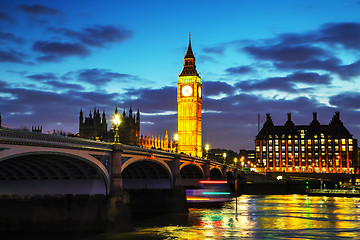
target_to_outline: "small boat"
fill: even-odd
[[[218,207],[222,205],[227,202],[232,201],[232,195],[227,186],[227,181],[219,181],[203,180],[199,182],[201,183],[201,188],[193,189],[187,189],[186,192],[187,197],[187,202],[189,207]]]

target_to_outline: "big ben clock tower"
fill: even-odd
[[[179,152],[183,152],[192,156],[202,157],[202,132],[201,119],[202,97],[202,84],[201,79],[196,69],[195,60],[191,46],[191,36],[189,36],[189,44],[184,60],[184,66],[182,71],[179,76],[177,83],[177,92],[178,114],[178,146]]]

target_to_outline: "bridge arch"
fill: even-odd
[[[234,173],[231,171],[227,171],[226,174],[226,179],[232,181],[230,180],[234,180]]]
[[[169,167],[165,162],[161,161],[157,161],[149,159],[137,159],[129,160],[123,165],[122,169],[123,189],[168,189],[172,188],[172,175],[171,171]]]
[[[213,167],[215,168],[211,168],[210,171],[210,179],[213,180],[218,180],[223,179],[223,175],[221,170],[219,168]]]
[[[201,166],[194,163],[183,163],[180,167],[180,173],[181,181],[181,185],[186,186],[195,186],[199,185],[199,181],[205,179],[205,174],[203,169]]]
[[[109,174],[105,166],[99,160],[87,154],[75,154],[69,150],[67,152],[62,149],[36,150],[30,151],[27,149],[24,151],[12,151],[8,152],[4,151],[0,160],[0,194],[27,194],[31,195],[44,194],[108,194],[110,190],[109,187]]]

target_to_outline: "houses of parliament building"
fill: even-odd
[[[131,106],[127,115],[125,109],[120,117],[121,123],[118,128],[118,133],[120,142],[127,145],[139,146],[147,148],[153,148],[173,151],[175,148],[175,144],[170,138],[169,140],[167,130],[164,137],[158,136],[146,136],[140,135],[140,113],[139,109],[136,114],[133,114]],[[79,134],[80,138],[96,140],[100,141],[113,142],[114,138],[114,126],[112,125],[109,131],[105,112],[100,113],[99,109],[94,108],[93,114],[90,109],[89,115],[85,118],[82,109],[80,110],[79,121]],[[113,115],[119,115],[118,111],[117,106]]]

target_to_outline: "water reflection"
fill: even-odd
[[[128,239],[315,239],[337,239],[342,238],[349,239],[353,238],[360,239],[360,229],[359,225],[360,215],[360,198],[321,197],[300,195],[281,195],[263,196],[247,195],[238,198],[238,214],[235,213],[235,201],[228,203],[221,208],[213,209],[191,209],[184,224],[178,224],[174,225],[167,223],[160,225],[148,227],[140,227],[137,232],[133,233]],[[126,239],[123,234],[112,239]]]

